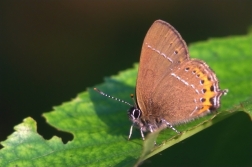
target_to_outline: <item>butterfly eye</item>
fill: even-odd
[[[141,116],[141,110],[138,109],[134,107],[131,107],[128,111],[129,118],[132,120],[136,120],[140,118]]]
[[[135,119],[139,119],[141,115],[141,110],[135,108],[133,111],[132,115]]]

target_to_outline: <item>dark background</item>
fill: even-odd
[[[59,105],[74,98],[80,92],[85,91],[87,87],[91,87],[102,82],[104,77],[116,74],[120,71],[132,67],[133,63],[139,61],[140,51],[144,37],[148,29],[155,20],[162,19],[173,25],[181,34],[187,43],[208,39],[212,37],[220,37],[246,34],[252,22],[252,0],[199,1],[194,0],[188,1],[168,1],[71,1],[4,1],[0,1],[0,101],[0,141],[6,140],[7,136],[13,132],[13,127],[29,116],[35,119],[38,124],[38,132],[48,139],[55,134],[62,137],[64,141],[71,140],[72,136],[56,130],[45,123],[45,119],[41,116],[43,112],[51,111],[53,106]]]

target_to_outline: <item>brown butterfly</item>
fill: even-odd
[[[144,136],[143,132],[153,132],[160,128],[168,127],[179,133],[173,126],[179,124],[187,122],[212,112],[220,107],[220,97],[228,92],[228,90],[219,90],[218,80],[215,74],[204,61],[194,59],[190,59],[188,49],[186,44],[178,32],[169,24],[161,20],[156,20],[148,31],[143,43],[136,86],[136,91],[137,103],[133,106],[126,102],[122,101],[131,106],[128,112],[129,119],[133,122],[130,130],[129,139],[131,136],[133,127],[139,128],[144,141]],[[94,89],[103,95],[114,98],[106,94],[96,88]],[[123,101],[118,99],[116,100]]]

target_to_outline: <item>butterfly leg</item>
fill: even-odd
[[[173,130],[177,133],[180,133],[178,130],[173,127],[170,123],[163,119],[161,119],[162,123],[165,123],[167,127],[168,127]]]
[[[130,132],[128,137],[128,141],[131,137],[134,124],[132,124],[130,128]]]
[[[143,140],[145,140],[145,138],[143,133],[142,126],[140,129],[141,135]]]
[[[128,141],[131,137],[132,133],[134,124],[132,124],[130,128],[130,132],[128,137]],[[145,140],[145,137],[144,136],[142,127],[141,126],[140,131],[141,135],[143,140]]]
[[[151,133],[153,132],[152,125],[149,125],[149,129]]]

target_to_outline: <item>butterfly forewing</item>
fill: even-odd
[[[153,24],[148,31],[143,43],[138,74],[136,90],[137,100],[139,106],[142,111],[142,119],[148,119],[147,116],[155,114],[154,111],[158,112],[157,107],[160,102],[158,98],[154,97],[158,94],[155,92],[159,89],[160,83],[165,82],[165,81],[175,67],[176,67],[183,62],[189,60],[189,56],[187,47],[184,41],[181,37],[179,33],[169,24],[160,20],[156,20]],[[162,94],[166,92],[162,92]]]

